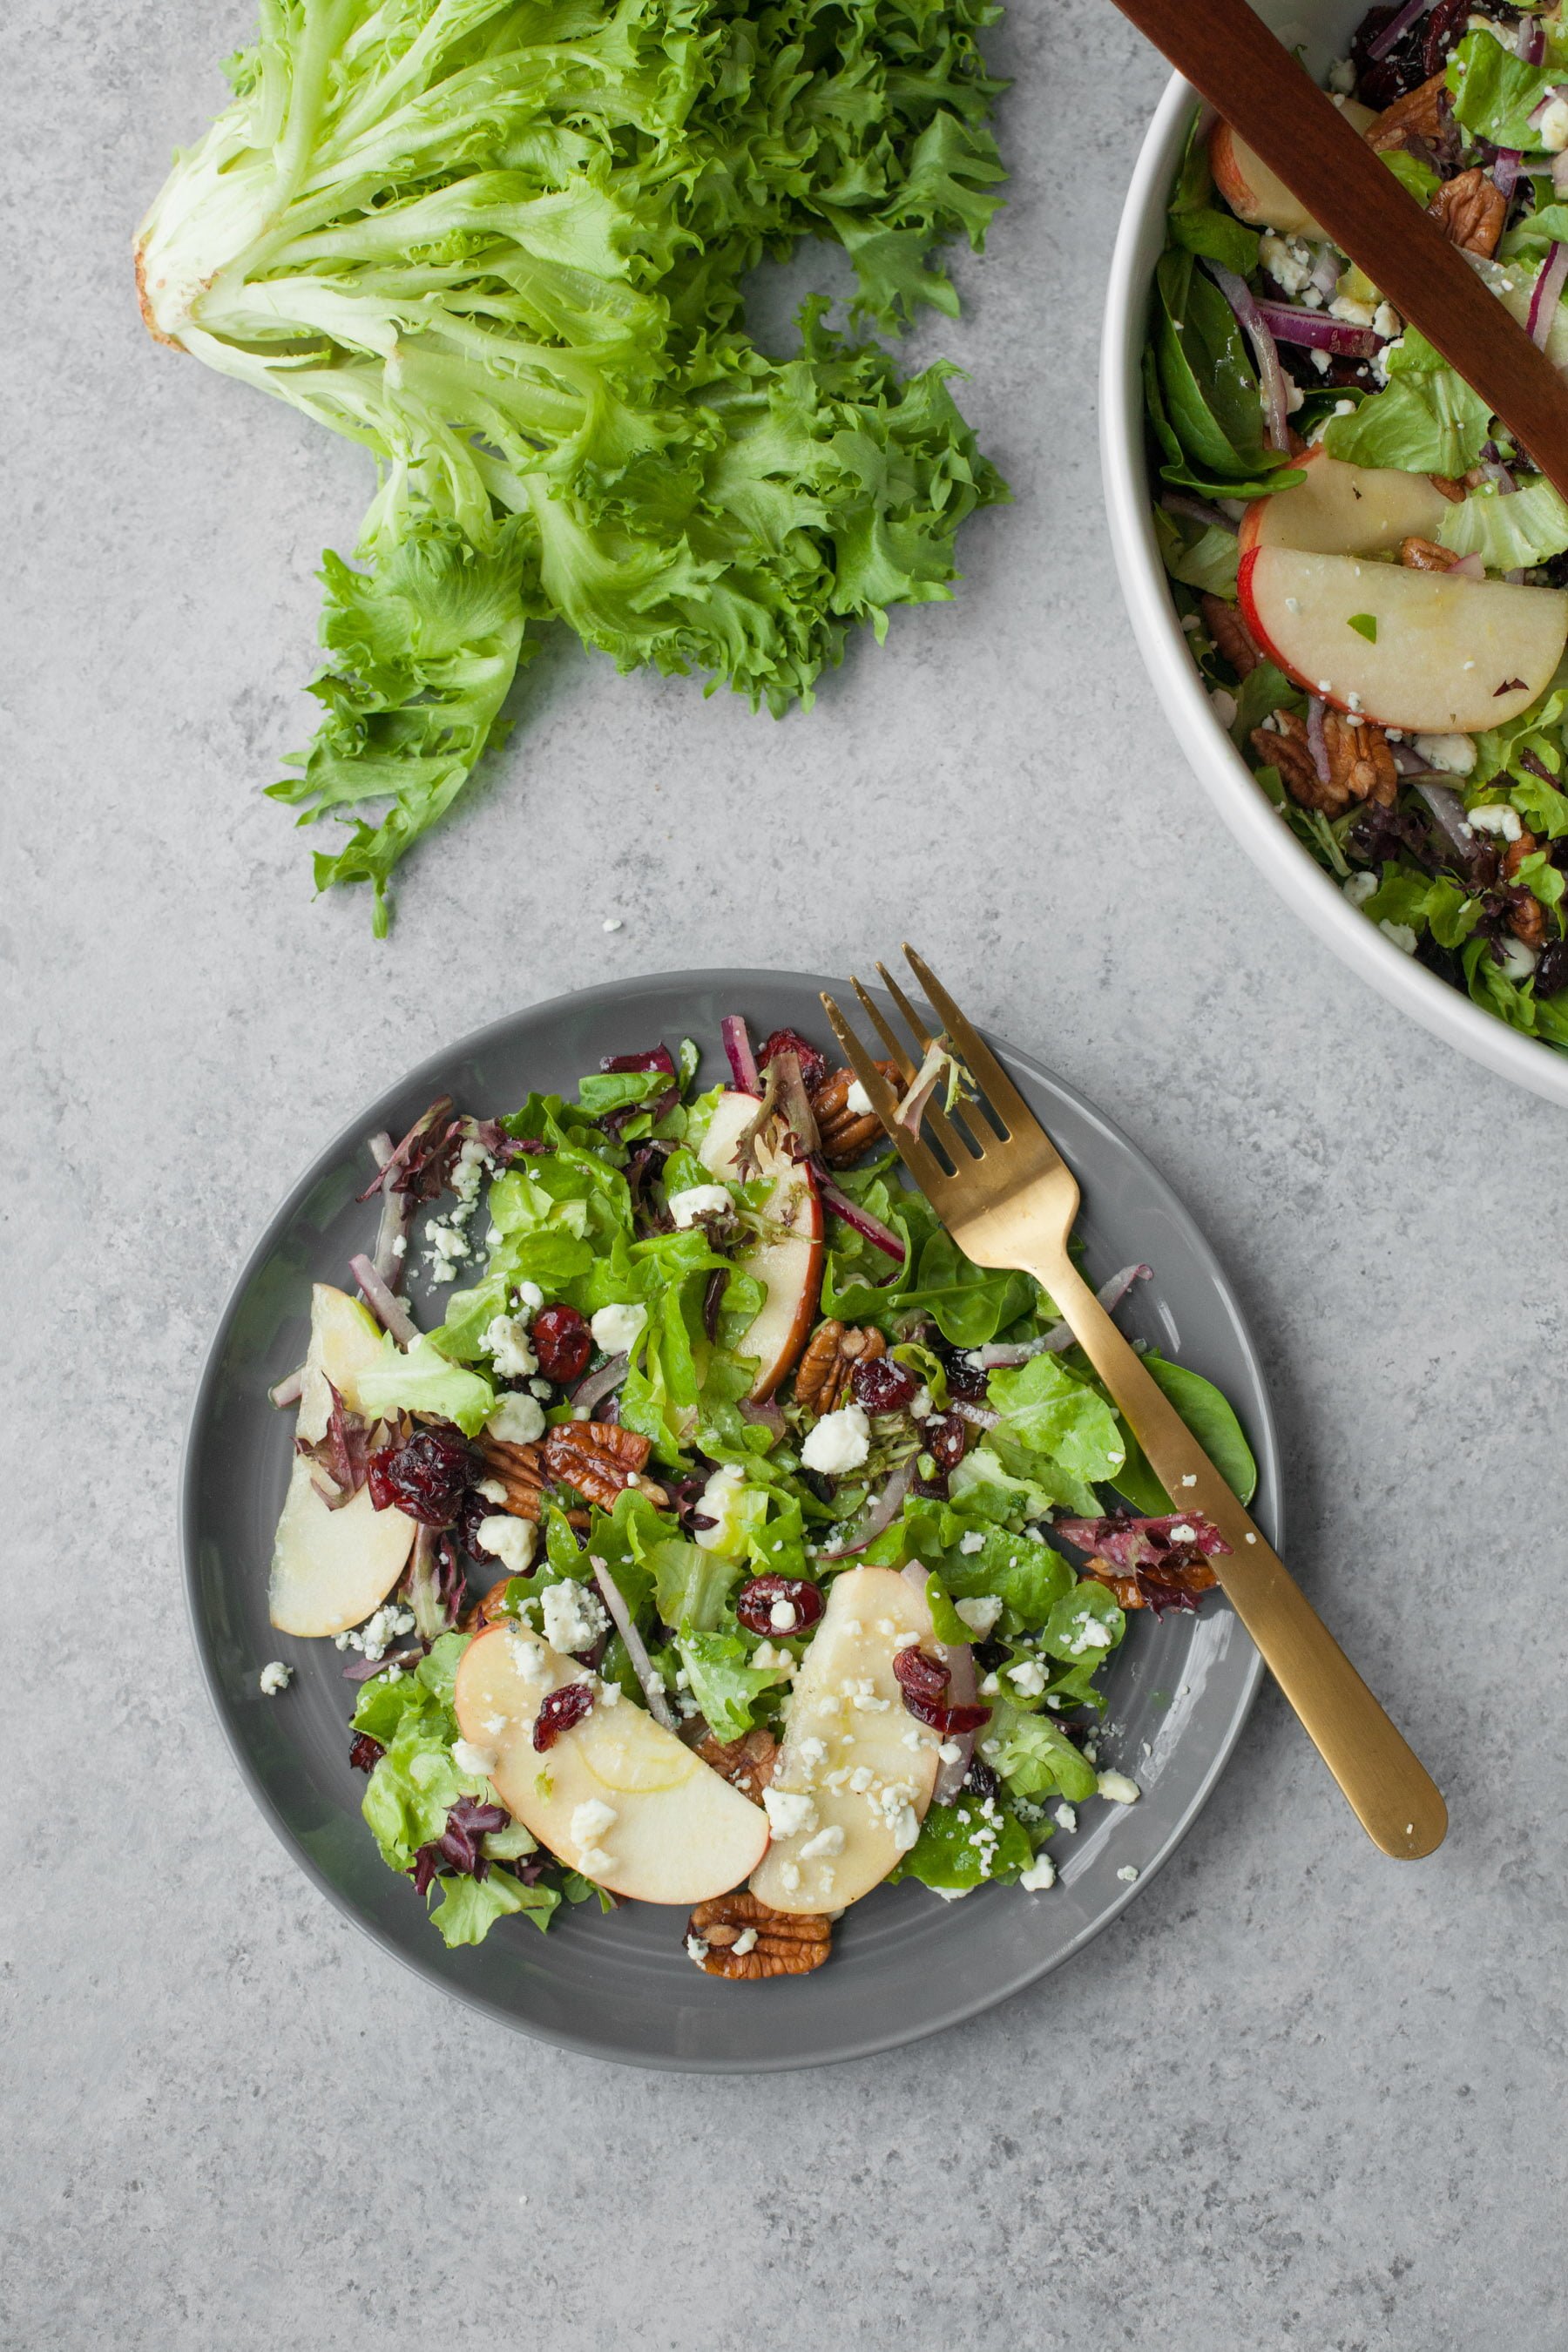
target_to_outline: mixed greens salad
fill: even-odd
[[[314,859],[317,887],[369,883],[382,934],[394,868],[464,789],[545,622],[557,617],[623,668],[707,674],[780,715],[838,660],[856,622],[884,636],[889,607],[948,598],[959,525],[1007,493],[955,407],[943,362],[910,374],[862,327],[895,332],[924,306],[958,312],[939,247],[960,234],[980,249],[1004,174],[988,119],[1001,85],[986,71],[976,37],[1001,11],[984,0],[263,0],[257,42],[228,63],[233,101],[176,164],[137,235],[136,274],[153,336],[289,403],[372,452],[380,475],[353,565],[326,554],[319,731],[272,793],[308,824],[340,816],[347,836]],[[779,358],[758,348],[743,320],[746,275],[805,237],[842,246],[857,280],[848,336],[829,331],[821,299],[805,304],[797,351]]]
[[[1044,1889],[1056,1875],[1047,1847],[1089,1800],[1135,1801],[1137,1784],[1097,1758],[1104,1671],[1137,1609],[1193,1609],[1224,1543],[1205,1520],[1175,1513],[1115,1408],[1033,1279],[971,1264],[902,1175],[852,1076],[788,1029],[754,1049],[739,1017],[724,1024],[730,1082],[700,1088],[693,1043],[618,1055],[582,1081],[575,1101],[538,1094],[497,1121],[435,1103],[404,1139],[372,1139],[382,1223],[374,1251],[351,1264],[363,1303],[319,1285],[307,1364],[273,1393],[300,1419],[270,1584],[273,1624],[336,1643],[356,1694],[349,1736],[367,1824],[390,1868],[410,1876],[448,1945],[476,1943],[510,1913],[545,1927],[561,1904],[637,1896],[691,1906],[690,1955],[711,1975],[794,1974],[826,1957],[836,1914],[884,1879],[913,1878],[951,1900],[990,1880]],[[1151,1350],[1144,1360],[1244,1500],[1256,1470],[1231,1406],[1206,1380]],[[961,1095],[964,1074],[941,1045],[901,1093],[910,1119],[937,1084]],[[417,1264],[442,1319],[419,1329],[401,1292]],[[293,1668],[281,1659],[263,1670],[263,1689],[284,1690]],[[1101,1295],[1113,1302],[1149,1269],[1130,1266]]]
[[[1568,1050],[1568,794],[1563,787],[1568,690],[1568,505],[1475,394],[1363,276],[1223,122],[1199,118],[1174,190],[1153,296],[1145,377],[1152,458],[1162,487],[1154,519],[1183,623],[1219,715],[1288,826],[1385,937],[1497,1017],[1557,1050]],[[1427,208],[1513,315],[1560,365],[1568,355],[1568,28],[1558,8],[1408,0],[1371,9],[1327,83],[1409,198]]]

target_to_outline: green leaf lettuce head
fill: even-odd
[[[1003,174],[988,118],[1000,84],[986,73],[975,38],[998,12],[987,0],[869,0],[850,10],[818,0],[264,0],[257,43],[232,63],[233,101],[175,166],[137,236],[137,286],[153,333],[351,437],[374,455],[381,479],[359,542],[363,569],[326,557],[321,728],[277,793],[306,824],[341,817],[347,837],[315,859],[318,886],[368,883],[384,930],[389,876],[451,803],[505,724],[502,706],[533,625],[554,614],[623,667],[707,673],[777,713],[811,695],[860,620],[882,636],[890,607],[949,597],[961,522],[1006,494],[953,404],[943,362],[906,376],[884,349],[829,332],[818,300],[806,303],[795,356],[764,355],[744,331],[742,279],[807,236],[841,244],[855,268],[854,319],[894,330],[925,306],[957,311],[938,248],[957,235],[982,247]]]

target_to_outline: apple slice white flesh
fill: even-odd
[[[807,1171],[765,1149],[758,1154],[761,1173],[774,1180],[767,1214],[779,1230],[742,1260],[745,1271],[765,1286],[764,1303],[742,1339],[740,1351],[759,1360],[751,1399],[760,1402],[771,1397],[800,1353],[816,1314],[821,1291],[824,1216],[816,1187]],[[739,1139],[761,1108],[757,1097],[729,1089],[717,1101],[699,1154],[705,1168],[720,1178],[737,1181],[736,1156]]]
[[[726,1892],[745,1878],[765,1851],[769,1832],[765,1814],[649,1715],[621,1695],[612,1703],[601,1695],[590,1713],[542,1752],[532,1745],[533,1726],[545,1696],[557,1686],[584,1678],[582,1666],[521,1627],[503,1624],[477,1636],[460,1660],[455,1682],[455,1709],[463,1738],[495,1756],[490,1780],[502,1804],[552,1853],[613,1893],[649,1903],[690,1906]],[[574,1832],[574,1816],[592,1801],[615,1816],[586,1838]]]
[[[1241,520],[1237,539],[1242,558],[1254,547],[1282,546],[1306,551],[1364,555],[1395,548],[1408,536],[1436,539],[1449,504],[1426,476],[1392,468],[1367,468],[1331,457],[1318,445],[1292,462],[1305,477],[1297,486],[1251,501]]]
[[[1301,203],[1227,123],[1215,122],[1209,137],[1210,167],[1218,190],[1238,217],[1253,226],[1322,242],[1326,233]],[[1355,129],[1363,132],[1375,118],[1372,110],[1347,99],[1341,110]]]
[[[297,1453],[274,1543],[268,1593],[269,1620],[279,1631],[306,1637],[332,1635],[358,1624],[374,1612],[400,1579],[415,1539],[415,1523],[395,1508],[377,1513],[363,1487],[339,1509],[330,1509],[313,1483],[313,1464]],[[337,1289],[319,1284],[312,1290],[310,1336],[296,1424],[296,1434],[313,1444],[326,1433],[331,1409],[329,1381],[351,1411],[360,1411],[358,1374],[382,1357],[381,1330],[363,1307]]]
[[[772,1788],[809,1798],[814,1812],[806,1826],[775,1838],[752,1877],[752,1892],[780,1912],[813,1913],[837,1910],[874,1889],[909,1848],[930,1804],[938,1768],[938,1735],[907,1711],[892,1665],[901,1637],[910,1636],[940,1656],[925,1597],[896,1570],[868,1567],[847,1570],[833,1581],[822,1620],[795,1678]],[[856,1790],[848,1783],[863,1770],[870,1777]],[[837,1787],[826,1786],[829,1775],[846,1775]],[[819,1840],[830,1850],[813,1852]]]
[[[1529,707],[1547,688],[1568,641],[1568,592],[1466,579],[1346,556],[1268,546],[1253,549],[1238,565],[1240,609],[1257,645],[1299,684],[1345,711],[1414,733],[1473,733],[1504,723]],[[1352,616],[1375,625],[1375,641],[1351,625]]]

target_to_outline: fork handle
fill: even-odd
[[[1193,1509],[1217,1526],[1231,1551],[1210,1561],[1227,1597],[1369,1836],[1384,1853],[1398,1858],[1419,1858],[1436,1849],[1447,1832],[1447,1811],[1438,1789],[1132,1348],[1064,1253],[1060,1260],[1028,1266],[1047,1289],[1121,1410],[1177,1510]]]

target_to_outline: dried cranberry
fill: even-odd
[[[540,1709],[533,1727],[532,1743],[535,1749],[542,1753],[551,1748],[562,1734],[585,1717],[595,1703],[595,1692],[587,1682],[576,1681],[558,1687],[548,1695]]]
[[[893,1662],[894,1674],[906,1696],[911,1693],[932,1703],[940,1701],[951,1680],[951,1668],[917,1646],[910,1645],[896,1653]]]
[[[885,1356],[860,1360],[855,1367],[850,1380],[854,1399],[871,1413],[901,1411],[911,1402],[918,1390],[915,1377],[906,1367]]]
[[[965,1734],[978,1729],[990,1719],[992,1709],[984,1704],[962,1704],[947,1706],[907,1688],[902,1692],[905,1709],[920,1721],[935,1729],[944,1738]]]
[[[963,1458],[970,1425],[956,1413],[949,1413],[923,1423],[924,1449],[931,1454],[940,1470],[950,1471]]]
[[[395,1507],[422,1524],[437,1528],[448,1526],[456,1517],[464,1491],[479,1473],[476,1458],[458,1431],[445,1427],[418,1428],[404,1442],[382,1449],[369,1461],[367,1483],[377,1511]]]
[[[367,1734],[362,1733],[355,1737],[351,1746],[349,1760],[352,1768],[368,1774],[372,1771],[385,1751],[383,1744]]]
[[[742,1589],[735,1603],[737,1619],[747,1630],[759,1635],[778,1634],[792,1636],[807,1630],[821,1619],[826,1605],[820,1589],[808,1581],[770,1573],[752,1580]],[[786,1606],[792,1613],[792,1622],[775,1622],[773,1612]]]
[[[1540,954],[1534,976],[1536,1000],[1553,996],[1568,986],[1568,940],[1559,939],[1550,941]]]
[[[962,1786],[981,1800],[994,1800],[1000,1795],[1001,1786],[999,1775],[977,1755],[972,1757]]]
[[[827,1072],[826,1057],[794,1029],[782,1028],[771,1034],[759,1049],[756,1058],[759,1069],[764,1069],[773,1056],[783,1052],[794,1052],[798,1058],[803,1082],[808,1096],[820,1087]]]
[[[963,1350],[953,1350],[945,1354],[944,1360],[947,1386],[951,1395],[967,1401],[978,1401],[985,1396],[989,1375],[983,1367],[975,1363],[972,1355]]]
[[[531,1338],[542,1374],[559,1383],[568,1383],[580,1378],[587,1365],[593,1348],[591,1330],[582,1315],[571,1306],[556,1305],[544,1309],[535,1317],[531,1331]]]

